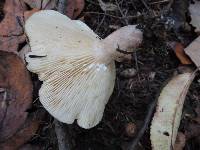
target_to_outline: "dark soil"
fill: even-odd
[[[4,0],[1,0],[0,3],[0,22],[2,20],[4,16],[3,9],[4,4]]]
[[[143,124],[148,111],[149,105],[156,100],[161,89],[169,78],[173,76],[174,71],[181,65],[179,61],[172,50],[166,44],[171,41],[175,41],[182,42],[185,46],[194,39],[196,35],[194,33],[193,28],[189,25],[185,27],[185,23],[191,19],[187,16],[188,12],[188,1],[184,0],[178,0],[171,5],[169,1],[147,0],[149,1],[141,0],[107,0],[107,2],[115,3],[119,5],[119,9],[113,12],[103,12],[100,7],[97,0],[86,0],[86,4],[85,9],[81,16],[84,16],[85,21],[97,34],[103,38],[107,36],[117,28],[129,24],[138,24],[138,27],[144,31],[144,41],[142,45],[133,55],[133,60],[131,64],[120,63],[116,63],[117,69],[117,77],[114,91],[106,107],[103,118],[100,124],[90,130],[85,130],[74,124],[67,127],[70,134],[70,138],[73,149],[78,150],[116,150],[127,149],[131,142],[135,140],[138,132]],[[200,96],[199,92],[200,88],[198,80],[199,75],[193,83],[188,93],[185,104],[182,122],[180,128],[183,133],[188,127],[192,117],[196,115],[195,108],[200,105],[199,100]],[[53,119],[49,116],[44,123],[36,136],[32,139],[31,143],[38,143],[42,145],[43,149],[57,149],[57,143],[56,136],[54,132]],[[151,150],[151,147],[149,137],[149,127],[147,127],[143,136],[135,149]],[[199,138],[195,138],[187,142],[185,150],[195,150],[199,149],[200,144],[198,141]],[[137,74],[131,78],[125,78],[120,75],[121,72],[128,68],[134,68],[137,70]],[[131,137],[127,135],[126,130],[127,123],[132,123],[136,125],[136,133]],[[171,24],[174,20],[175,24]]]

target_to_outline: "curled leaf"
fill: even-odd
[[[26,119],[28,114],[26,111],[30,106],[32,102],[32,82],[31,82],[29,74],[24,65],[21,59],[16,55],[11,53],[0,51],[0,90],[1,88],[0,95],[0,107],[1,105],[0,114],[0,142],[4,141],[10,137],[17,132],[17,131],[24,123]]]
[[[187,70],[186,73],[179,74],[173,77],[162,90],[158,99],[158,103],[157,105],[156,112],[153,119],[151,127],[150,136],[152,147],[155,150],[168,150],[172,148],[172,146],[174,150],[174,145],[176,138],[181,118],[182,110],[185,98],[186,95],[189,87],[195,76],[195,74],[191,71]]]
[[[191,60],[190,60],[186,54],[185,54],[183,45],[182,44],[177,42],[175,45],[175,49],[174,50],[177,57],[180,61],[182,64],[192,64]]]

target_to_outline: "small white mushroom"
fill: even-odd
[[[115,67],[114,60],[120,61],[131,56],[125,53],[132,52],[134,48],[140,44],[142,40],[142,32],[133,25],[125,26],[113,33],[103,40],[100,39],[87,25],[80,21],[76,20],[72,20],[65,16],[53,10],[44,10],[34,14],[26,21],[25,30],[30,42],[31,51],[26,56],[26,60],[28,63],[27,67],[30,71],[38,74],[39,78],[43,83],[41,88],[39,91],[39,98],[41,102],[50,114],[60,121],[65,123],[72,124],[77,118],[77,123],[82,127],[87,129],[93,127],[99,123],[103,115],[104,109],[113,91],[115,80]]]

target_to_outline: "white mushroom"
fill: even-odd
[[[44,107],[46,108],[49,113],[60,121],[65,123],[72,124],[76,118],[78,125],[87,129],[93,127],[99,123],[103,115],[104,109],[113,91],[115,80],[115,67],[114,60],[122,61],[121,60],[130,56],[126,54],[128,50],[130,52],[142,42],[142,32],[133,25],[123,27],[112,34],[103,40],[100,39],[87,25],[80,21],[76,20],[72,20],[65,16],[53,10],[44,10],[34,14],[26,21],[25,30],[30,42],[31,50],[26,56],[26,60],[28,63],[27,67],[30,71],[38,74],[39,78],[43,83],[41,88],[39,91],[39,98]]]

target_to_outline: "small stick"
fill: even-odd
[[[142,15],[129,16],[121,17],[120,17],[113,15],[105,13],[97,12],[84,12],[87,14],[94,14],[105,15],[109,17],[120,19],[135,19],[142,16]]]
[[[105,19],[106,15],[105,16],[106,12],[105,12],[103,17],[101,21],[98,25],[96,29],[95,28],[95,32],[97,32],[103,23]]]
[[[69,143],[69,138],[68,134],[67,129],[64,125],[64,124],[55,119],[54,123],[55,127],[56,136],[57,136],[59,150],[70,150],[71,148],[70,141]]]
[[[169,0],[163,0],[161,1],[154,2],[148,3],[151,5],[164,3],[169,2]]]
[[[145,119],[144,123],[142,127],[135,138],[134,139],[131,143],[128,149],[129,150],[134,150],[138,143],[142,137],[145,131],[148,126],[150,121],[155,108],[157,103],[157,100],[155,100],[149,105],[148,109],[149,108],[146,116]]]
[[[122,17],[124,20],[127,26],[129,24],[128,21],[126,17],[121,9],[117,0],[115,0],[115,1],[120,12]]]
[[[156,16],[155,15],[151,9],[147,4],[145,0],[140,0],[148,11],[152,16]]]

